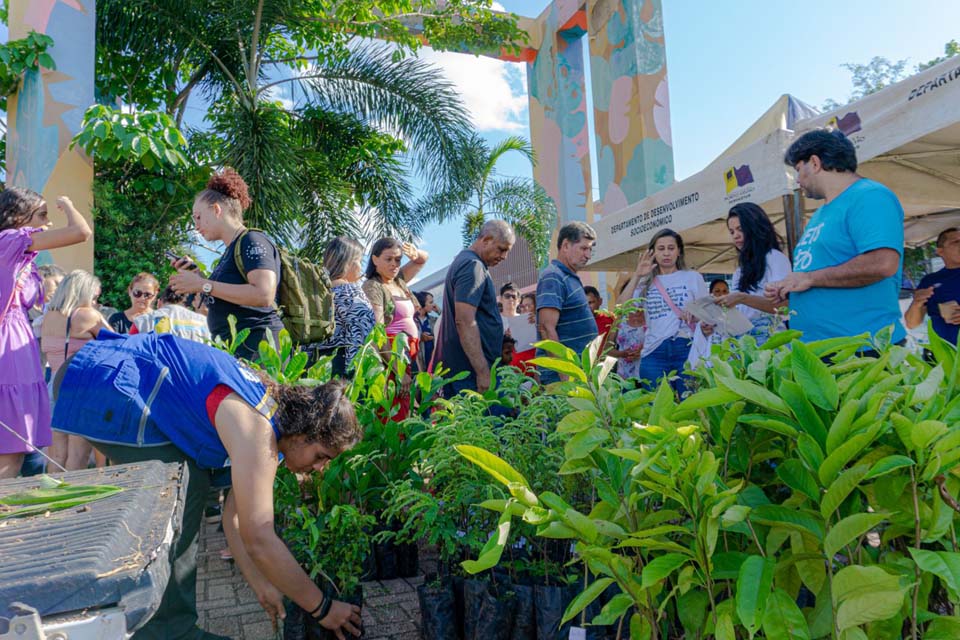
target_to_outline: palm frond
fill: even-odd
[[[347,55],[311,72],[315,77],[304,81],[314,103],[332,111],[352,114],[361,120],[397,136],[408,143],[411,165],[431,189],[448,188],[468,172],[462,168],[463,150],[471,131],[465,108],[452,83],[446,80],[434,66],[414,58],[395,60],[390,48],[381,44],[367,44],[354,49]]]

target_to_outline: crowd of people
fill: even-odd
[[[195,546],[209,487],[233,484],[224,506],[224,529],[237,564],[271,616],[283,616],[282,594],[286,594],[328,628],[352,632],[359,624],[358,609],[319,593],[272,530],[272,488],[278,454],[290,469],[322,471],[328,461],[357,442],[362,434],[341,380],[350,376],[360,350],[377,323],[384,326],[389,343],[380,353],[385,365],[395,367],[397,351],[410,363],[389,372],[399,392],[396,421],[414,411],[410,391],[415,372],[443,369],[459,377],[445,392],[488,391],[496,362],[513,365],[545,385],[563,380],[555,371],[534,367],[536,340],[553,340],[578,353],[601,335],[600,353],[617,359],[617,374],[639,387],[653,388],[665,379],[679,396],[685,392],[688,370],[708,365],[711,346],[731,336],[693,312],[709,300],[750,320],[748,333],[760,344],[788,326],[801,331],[806,341],[892,329],[892,341],[901,343],[906,335],[899,306],[903,249],[903,211],[895,195],[883,185],[858,175],[854,145],[839,132],[814,131],[797,138],[784,157],[808,197],[825,201],[807,225],[790,261],[769,217],[760,206],[745,201],[730,208],[725,221],[738,262],[731,279],[707,279],[687,264],[682,235],[668,228],[657,232],[640,255],[635,269],[616,284],[613,313],[603,309],[603,292],[581,281],[598,236],[585,222],[571,222],[558,229],[555,258],[542,270],[533,292],[505,282],[498,290],[489,269],[506,259],[517,237],[505,220],[487,220],[473,243],[458,254],[446,272],[441,313],[431,293],[412,291],[410,284],[427,263],[428,253],[389,236],[376,241],[364,266],[364,246],[354,238],[336,237],[325,248],[323,264],[331,280],[336,329],[326,341],[302,346],[314,357],[331,356],[334,381],[314,388],[278,385],[242,362],[258,359],[260,342],[284,328],[277,301],[282,262],[278,248],[265,233],[245,226],[244,213],[251,201],[244,180],[230,168],[214,175],[193,202],[192,221],[204,240],[224,243],[224,253],[208,276],[189,258],[168,254],[175,271],[164,287],[152,273],[138,273],[128,284],[129,307],[106,315],[98,305],[101,283],[92,273],[36,266],[38,252],[85,242],[93,232],[67,197],[56,200],[67,226],[50,229],[45,200],[30,190],[10,187],[0,193],[0,305],[0,479],[37,472],[45,459],[60,469],[86,469],[95,450],[98,464],[154,459],[182,462],[191,468],[183,530],[173,553],[173,575],[154,623],[181,630],[186,638],[196,626]],[[960,228],[942,232],[935,243],[946,267],[922,279],[905,317],[909,328],[930,316],[935,333],[955,345],[960,322]],[[249,333],[232,356],[209,345],[217,338],[231,342],[232,327]],[[519,342],[515,334],[527,326],[536,338]]]

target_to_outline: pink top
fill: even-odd
[[[395,307],[394,315],[392,321],[386,328],[386,333],[391,336],[403,333],[412,338],[419,338],[419,331],[414,318],[415,314],[415,308],[413,302],[405,296],[393,296]]]
[[[77,338],[73,337],[66,341],[56,340],[53,344],[49,344],[52,340],[49,338],[43,339],[41,348],[51,368],[51,373],[54,377],[67,358],[75,354],[86,344],[92,340],[92,338]]]

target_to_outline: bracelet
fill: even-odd
[[[326,596],[324,595],[320,603],[311,611],[309,613],[310,616],[314,616],[323,606],[323,605],[327,600]]]
[[[310,614],[317,620],[321,620],[327,617],[332,605],[333,599],[331,595],[326,591],[324,591],[324,599],[317,608],[320,612],[315,615],[316,609]]]

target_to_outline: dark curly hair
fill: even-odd
[[[228,167],[213,175],[208,181],[205,189],[198,194],[197,200],[209,205],[217,204],[238,218],[242,218],[243,212],[248,209],[252,202],[247,185],[241,176],[233,169]]]
[[[374,279],[381,280],[372,257],[379,257],[386,250],[402,246],[400,241],[391,237],[382,237],[376,241],[371,249],[370,256],[364,274],[367,279]],[[402,280],[402,271],[396,279]]]
[[[736,205],[729,210],[727,220],[738,218],[743,236],[743,247],[738,252],[738,264],[742,271],[738,286],[739,291],[750,294],[762,280],[766,270],[766,256],[772,249],[781,250],[781,242],[767,214],[758,204],[745,202]]]
[[[42,196],[36,192],[25,188],[10,186],[0,192],[0,231],[20,228],[27,224],[33,215],[45,202]]]
[[[349,450],[361,440],[363,434],[356,417],[352,402],[346,393],[347,385],[343,380],[337,379],[318,386],[292,385],[272,385],[272,393],[277,402],[275,423],[282,437],[304,435],[308,443],[318,442],[336,451]]]
[[[837,130],[818,129],[807,132],[795,140],[786,151],[783,162],[790,167],[795,167],[798,163],[809,161],[812,156],[816,155],[820,160],[822,167],[825,171],[846,172],[855,172],[858,165],[855,146],[841,131]]]

